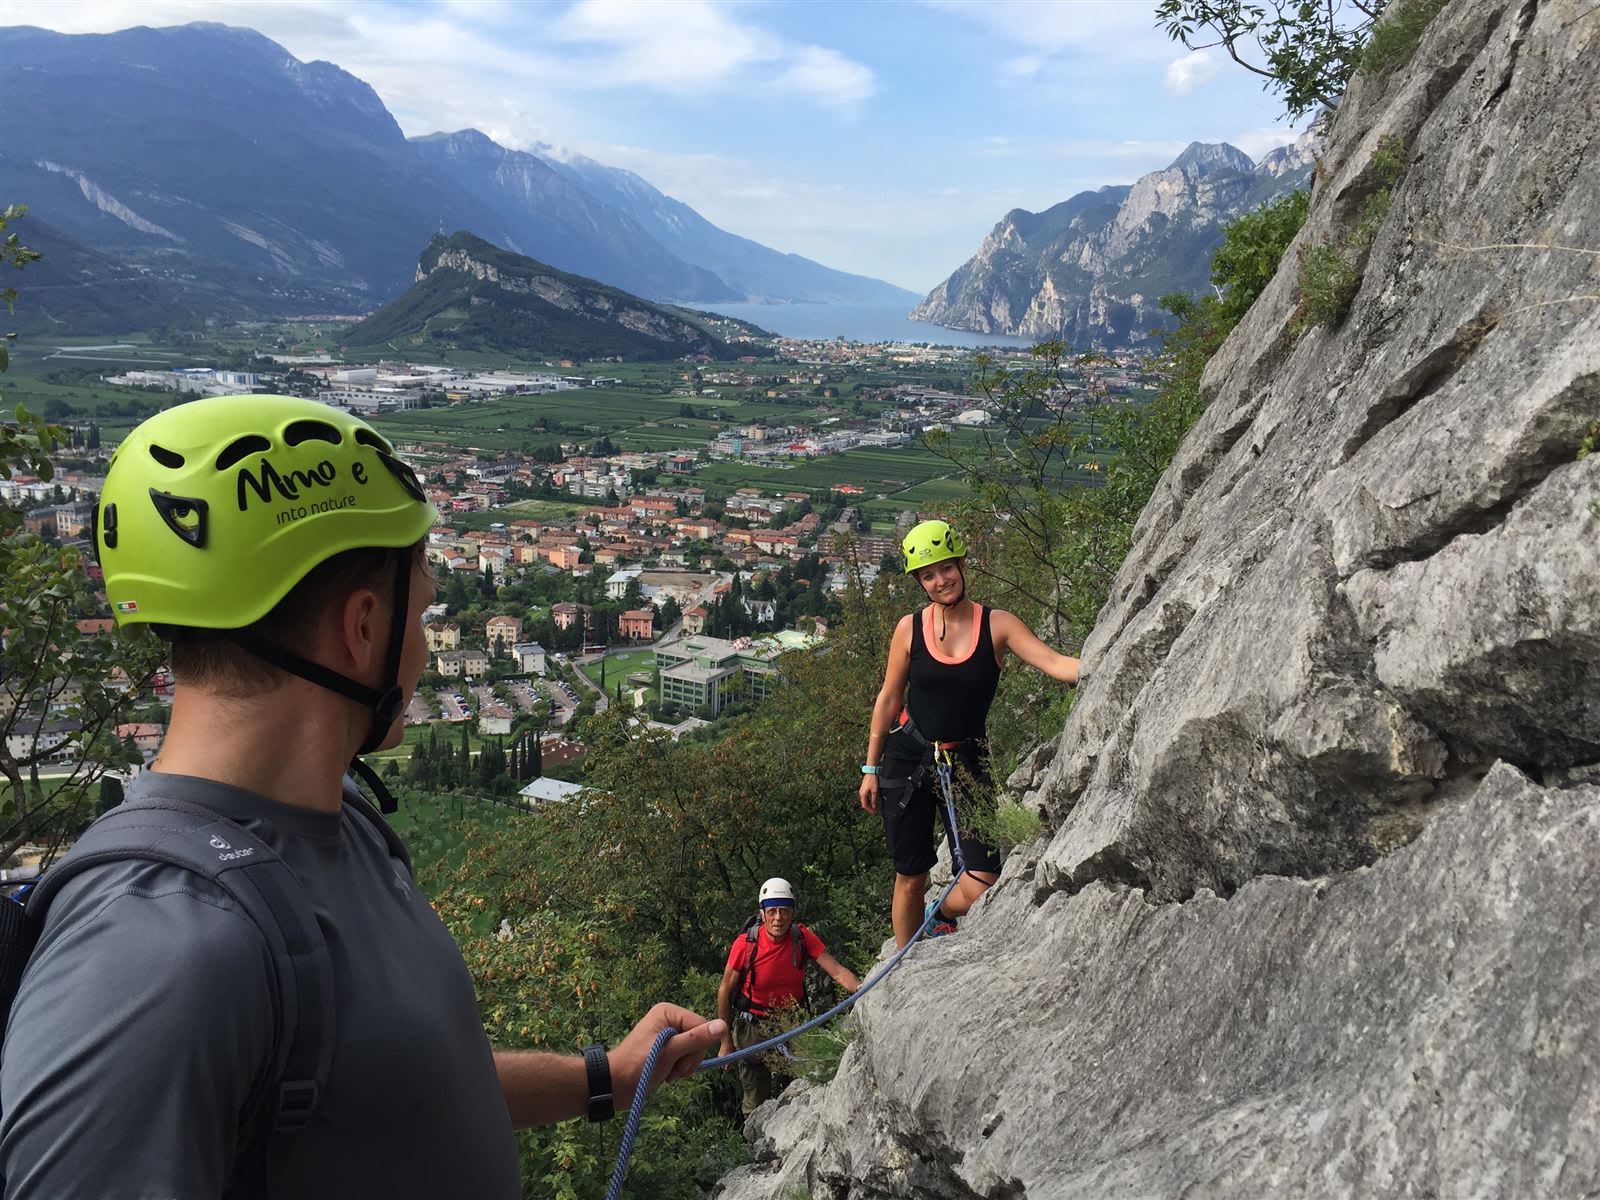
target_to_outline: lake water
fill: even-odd
[[[747,321],[779,335],[809,339],[830,339],[841,335],[850,341],[925,343],[962,347],[1000,346],[1026,348],[1034,344],[1030,339],[952,330],[927,322],[907,320],[906,315],[912,305],[854,304],[698,304],[694,306]]]

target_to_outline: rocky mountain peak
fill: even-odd
[[[1179,171],[1191,179],[1198,179],[1220,171],[1247,173],[1254,170],[1255,164],[1244,152],[1226,143],[1211,143],[1191,142],[1168,169]]]
[[[1312,142],[1307,141],[1303,157],[1277,156],[1271,170],[1258,169],[1243,152],[1228,144],[1191,143],[1168,168],[1145,175],[1131,185],[1082,193],[1039,213],[1013,209],[995,226],[972,259],[932,292],[912,312],[912,317],[955,328],[1063,341],[1078,346],[1122,346],[1147,340],[1167,319],[1158,306],[1159,297],[1173,291],[1199,292],[1206,288],[1210,256],[1228,219],[1300,186],[1310,173]]]

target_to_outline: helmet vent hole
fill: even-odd
[[[158,445],[152,444],[149,448],[150,455],[158,464],[169,469],[176,470],[181,469],[185,464],[185,459],[181,454]]]
[[[315,420],[298,420],[289,425],[284,432],[283,439],[286,445],[293,447],[310,440],[319,440],[337,445],[343,440],[339,430],[326,422]]]
[[[226,470],[239,462],[250,454],[267,452],[272,449],[271,441],[260,435],[252,434],[237,438],[221,451],[216,461],[215,469],[219,471]]]
[[[384,454],[392,454],[393,450],[389,443],[368,428],[357,428],[354,433],[355,440],[361,444],[377,450]]]

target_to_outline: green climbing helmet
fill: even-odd
[[[920,522],[909,531],[902,544],[906,573],[911,574],[921,568],[947,560],[965,557],[968,552],[964,539],[946,521],[934,519]]]
[[[315,566],[339,552],[359,548],[409,546],[424,536],[437,517],[412,469],[395,455],[392,445],[363,421],[346,412],[308,400],[278,395],[240,395],[204,398],[175,406],[143,422],[121,443],[111,461],[96,515],[95,542],[109,602],[119,624],[150,623],[233,630],[259,621]]]

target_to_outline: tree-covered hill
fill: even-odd
[[[624,291],[512,253],[465,231],[435,237],[421,254],[417,282],[401,296],[349,330],[344,343],[350,347],[461,349],[536,352],[577,359],[615,356],[648,361],[692,355],[732,356],[727,344],[691,320]]]

